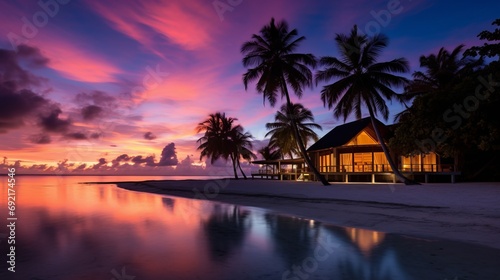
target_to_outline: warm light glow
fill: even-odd
[[[385,236],[385,233],[365,229],[351,228],[347,227],[346,230],[348,234],[351,239],[366,256],[369,256],[373,249],[382,242]]]

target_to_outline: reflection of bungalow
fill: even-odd
[[[329,181],[379,181],[383,178],[395,180],[393,173],[379,143],[373,128],[372,123],[370,118],[364,118],[356,121],[337,126],[311,146],[307,151],[312,160],[319,172],[326,176]],[[440,157],[434,153],[420,154],[409,157],[399,156],[393,156],[395,161],[402,172],[411,176],[421,176],[426,182],[430,174],[442,174],[451,175],[453,181],[456,174],[446,167],[440,164]],[[278,171],[284,170],[280,166],[286,164],[294,164],[293,173],[299,174],[293,178],[298,178],[302,175],[313,176],[299,167],[302,166],[295,161],[288,163],[287,160],[278,161]],[[377,120],[377,123],[382,135],[387,134],[387,127],[382,123]],[[257,161],[253,163],[269,164],[273,165],[274,163],[263,161]]]

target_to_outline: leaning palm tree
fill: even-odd
[[[286,103],[290,108],[291,102],[288,87],[291,87],[297,97],[301,98],[303,91],[303,87],[312,86],[313,77],[310,67],[316,67],[316,58],[311,54],[304,54],[295,52],[299,44],[306,39],[303,35],[299,37],[296,29],[289,31],[288,24],[284,21],[276,22],[272,17],[270,23],[261,28],[260,33],[252,35],[252,39],[244,43],[241,48],[241,52],[244,56],[242,61],[244,66],[248,68],[246,73],[243,76],[244,89],[248,89],[248,84],[253,81],[256,81],[256,88],[257,92],[262,93],[264,102],[266,98],[273,107],[277,100],[279,95],[286,98]],[[319,173],[307,154],[304,143],[299,135],[298,129],[295,121],[291,115],[292,123],[293,133],[305,162],[311,169],[316,177],[319,178],[324,185],[330,185],[320,173]]]
[[[203,136],[196,141],[200,144],[196,150],[201,150],[200,155],[200,161],[205,157],[210,158],[212,164],[217,160],[221,158],[227,160],[231,158],[235,179],[238,179],[237,171],[236,169],[239,164],[239,157],[248,158],[247,146],[251,148],[251,144],[248,139],[252,137],[249,133],[242,134],[243,128],[239,125],[233,125],[237,118],[227,117],[226,118],[225,113],[218,112],[214,114],[210,114],[208,119],[198,124],[196,129],[198,133],[200,132],[204,132]]]
[[[251,140],[254,137],[248,132],[243,132],[243,128],[240,126],[236,126],[237,129],[233,129],[231,133],[232,154],[232,158],[233,162],[236,162],[237,166],[245,179],[248,179],[242,168],[240,162],[240,158],[249,161],[253,159],[256,159],[256,155],[252,151],[253,146]]]
[[[328,82],[335,78],[339,80],[324,86],[321,92],[321,98],[325,106],[332,109],[335,105],[334,118],[344,117],[344,122],[353,112],[359,120],[362,115],[362,108],[367,107],[374,130],[389,163],[396,176],[406,184],[414,183],[401,174],[393,160],[379,130],[375,117],[379,112],[386,121],[390,113],[385,100],[399,99],[399,95],[390,87],[395,86],[405,86],[408,80],[393,73],[404,73],[410,70],[406,59],[400,58],[385,62],[376,61],[383,49],[387,46],[388,38],[383,35],[368,36],[359,34],[356,24],[349,35],[337,34],[335,40],[340,53],[340,57],[321,57],[320,64],[326,68],[316,73],[316,82]]]
[[[318,141],[318,136],[313,129],[317,129],[322,130],[321,126],[315,123],[314,122],[314,117],[311,111],[299,103],[292,103],[290,107],[285,104],[281,106],[280,110],[275,115],[275,121],[271,123],[266,123],[266,128],[269,130],[265,136],[271,136],[270,143],[271,143],[279,147],[284,154],[288,154],[292,158],[293,158],[292,154],[300,152],[294,137],[292,122],[294,120],[303,143],[306,145],[311,140]]]

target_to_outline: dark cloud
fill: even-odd
[[[144,139],[149,140],[153,140],[157,138],[152,132],[146,132],[144,135]]]
[[[87,166],[84,162],[83,164],[80,165],[73,170],[76,171],[85,170]]]
[[[33,135],[30,137],[30,141],[33,143],[38,144],[47,144],[51,143],[51,139],[50,135],[49,135],[45,133],[41,133],[39,134]]]
[[[94,91],[87,93],[88,92],[83,92],[76,95],[75,100],[78,104],[85,106],[92,105],[94,105],[106,108],[113,108],[117,107],[117,99],[114,97],[105,92],[101,91]]]
[[[158,165],[155,163],[155,158],[154,156],[150,156],[144,157],[140,155],[138,156],[132,157],[131,160],[134,164],[139,165],[144,164],[147,166],[154,166]]]
[[[44,131],[51,132],[55,132],[59,133],[66,132],[69,128],[72,122],[68,119],[64,120],[65,119],[60,119],[59,116],[62,112],[59,108],[56,108],[51,111],[49,115],[45,116],[40,116],[40,125],[43,129]]]
[[[84,120],[91,120],[96,118],[99,117],[103,110],[100,106],[94,105],[90,105],[83,107],[81,110],[81,114]]]
[[[107,164],[107,162],[105,158],[101,158],[97,161],[99,162],[91,167],[94,169],[98,169]]]
[[[70,132],[72,133],[67,133],[64,135],[66,139],[81,140],[85,140],[89,138],[84,133],[80,132]]]
[[[23,126],[26,119],[44,107],[49,105],[50,101],[43,97],[29,90],[13,91],[12,87],[7,86],[0,84],[0,132],[3,130],[17,128]]]
[[[91,133],[89,137],[92,139],[98,139],[102,136],[101,133],[100,133],[94,132],[96,133]]]
[[[116,158],[112,160],[113,167],[115,167],[119,165],[120,165],[121,162],[126,162],[130,161],[131,157],[130,158],[127,154],[123,154],[121,155]]]
[[[18,57],[26,58],[32,67],[40,67],[47,66],[49,62],[49,59],[43,56],[38,48],[33,47],[26,45],[19,45],[17,49],[17,53]]]
[[[34,75],[21,67],[21,62],[31,67],[39,67],[46,66],[49,61],[40,53],[39,49],[25,45],[20,45],[17,52],[12,50],[0,49],[0,84],[9,83],[11,87],[14,86],[13,91],[30,85],[39,86],[45,79]]]
[[[170,166],[177,165],[178,161],[175,149],[175,144],[173,143],[169,143],[171,144],[166,145],[162,151],[161,157],[158,166]]]

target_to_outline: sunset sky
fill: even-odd
[[[106,1],[51,0],[31,1],[4,0],[0,5],[0,165],[24,165],[31,173],[54,172],[56,166],[67,171],[110,173],[117,171],[142,174],[185,174],[191,165],[203,165],[196,150],[196,125],[212,112],[221,111],[238,120],[255,138],[255,149],[264,146],[265,123],[271,121],[279,105],[274,108],[262,104],[262,97],[255,92],[253,83],[247,92],[242,83],[241,45],[273,17],[285,20],[307,38],[298,51],[320,56],[337,54],[333,39],[336,33],[347,33],[355,23],[367,34],[383,33],[390,38],[390,43],[383,55],[384,60],[405,57],[410,61],[411,72],[418,70],[418,56],[437,52],[442,46],[451,49],[462,43],[468,47],[481,44],[476,36],[481,30],[492,29],[491,22],[499,17],[500,1],[433,1],[401,0],[380,1],[356,0],[351,1],[247,0],[193,0],[117,1],[110,4]],[[324,108],[319,96],[320,86],[307,90],[300,102],[312,111],[324,130],[317,133],[321,136],[343,121],[334,119],[331,112]],[[174,172],[172,158],[174,147],[180,167]],[[393,103],[389,123],[402,107]]]

